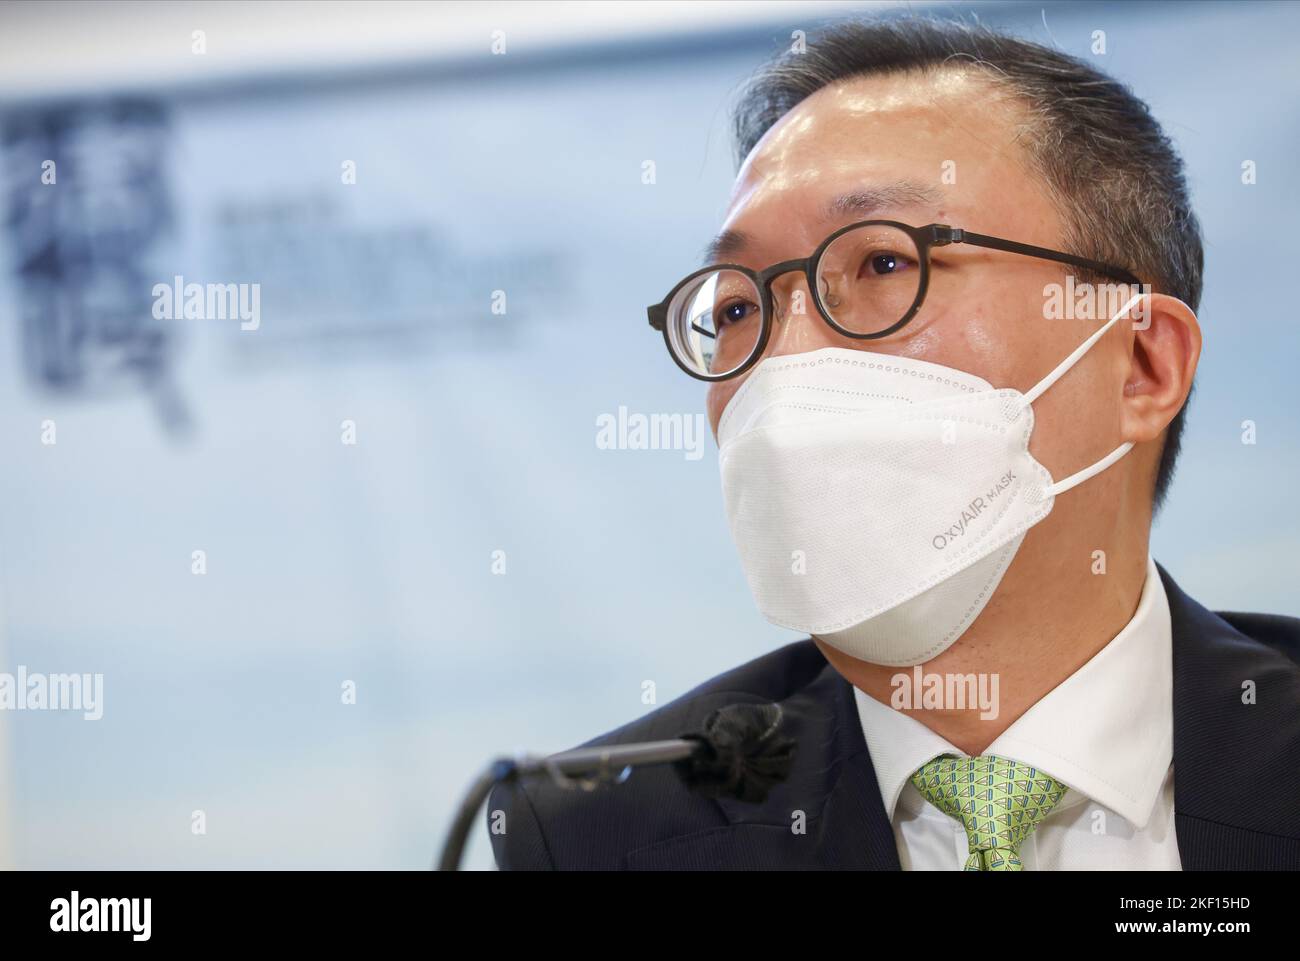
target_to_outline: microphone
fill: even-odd
[[[600,784],[624,784],[634,767],[671,763],[686,787],[710,798],[733,797],[748,803],[763,802],[772,787],[789,777],[797,741],[779,732],[784,718],[780,705],[768,702],[730,704],[710,712],[699,731],[686,733],[675,739],[574,749],[543,757],[498,758],[475,780],[463,801],[446,840],[437,869],[457,871],[468,835],[478,810],[496,784],[544,774],[563,787],[593,790]]]
[[[759,803],[766,799],[770,789],[787,778],[794,759],[796,740],[780,733],[784,713],[778,704],[761,702],[733,704],[717,709],[706,718],[701,733],[683,735],[683,740],[693,741],[696,747],[688,756],[675,762],[675,768],[688,787],[708,797],[730,796],[749,803]]]

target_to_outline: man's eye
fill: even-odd
[[[741,322],[749,317],[757,314],[759,309],[755,304],[744,301],[734,301],[719,308],[716,312],[716,318],[719,327]]]
[[[863,272],[869,276],[887,276],[905,272],[915,268],[916,264],[914,260],[902,254],[890,251],[878,251],[868,254],[864,261]]]

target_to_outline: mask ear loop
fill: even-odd
[[[1024,406],[1029,406],[1060,379],[1097,341],[1137,303],[1141,301],[1143,295],[1139,293],[1133,297],[1105,324],[1083,342],[1053,370],[1024,395]],[[1053,497],[1072,488],[1098,474],[1113,464],[1132,449],[1134,442],[1125,442],[1096,463],[1054,483],[1045,489],[1044,497]]]
[[[1126,442],[1105,457],[1091,466],[1079,471],[1072,475],[1047,487],[1044,492],[1044,497],[1053,497],[1078,485],[1103,471],[1129,452],[1134,446],[1133,442]]]

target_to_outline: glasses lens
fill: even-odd
[[[817,293],[822,307],[835,323],[845,331],[858,334],[879,333],[899,322],[913,306],[920,288],[920,257],[915,244],[908,234],[896,228],[882,225],[866,225],[842,233],[825,250],[818,266]]]
[[[668,308],[669,340],[674,352],[682,363],[697,373],[714,376],[729,373],[744,364],[754,351],[761,334],[761,297],[755,284],[747,275],[734,270],[716,270],[694,277],[675,294]]]

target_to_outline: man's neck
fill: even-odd
[[[903,711],[969,755],[978,755],[1027,710],[1086,663],[1130,622],[1138,606],[1147,570],[1146,537],[1141,543],[1110,555],[1112,565],[1102,576],[1084,565],[1081,571],[1044,565],[1044,559],[1022,549],[994,595],[974,623],[952,647],[922,666],[923,676],[938,675],[944,680],[956,676],[983,675],[997,678],[997,717],[983,719],[979,707],[944,705],[936,709],[914,704]],[[889,706],[901,675],[911,684],[915,668],[875,665],[852,657],[818,639],[814,641],[838,672],[867,695]]]

